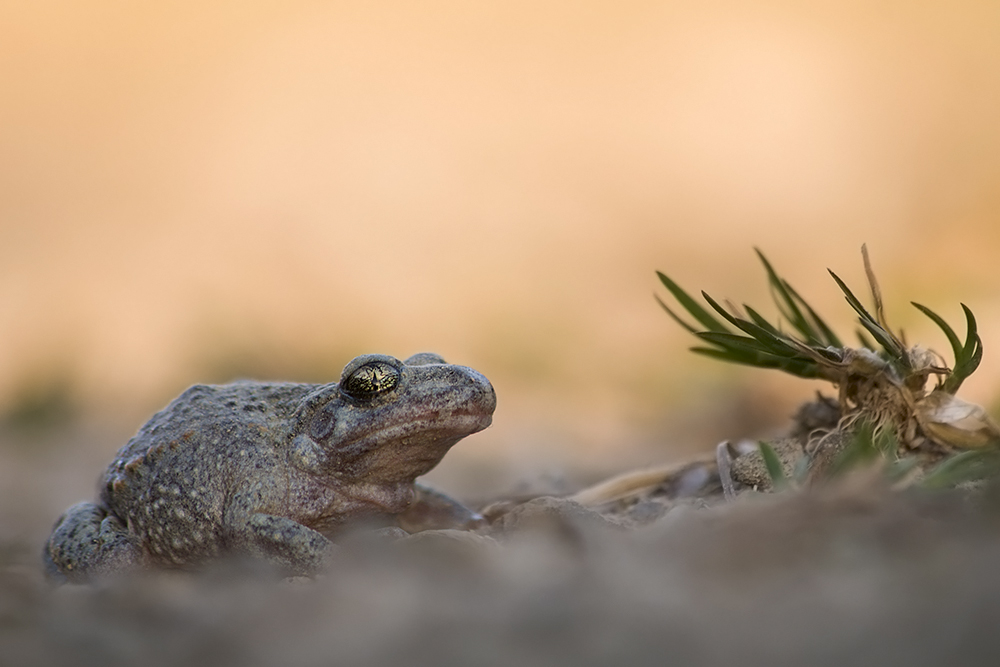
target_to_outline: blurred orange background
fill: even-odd
[[[720,438],[755,436],[782,428],[796,405],[822,387],[769,372],[725,367],[685,351],[694,342],[655,305],[657,268],[687,287],[773,311],[754,245],[846,336],[853,320],[826,267],[864,293],[860,246],[867,242],[894,325],[946,354],[945,337],[907,303],[919,300],[962,328],[960,299],[979,316],[987,357],[962,396],[994,406],[1000,367],[1000,223],[1000,4],[993,2],[293,2],[7,2],[0,29],[0,407],[10,415],[39,395],[69,402],[86,437],[55,437],[42,459],[50,468],[84,460],[61,478],[56,508],[88,489],[114,452],[145,419],[190,383],[245,376],[331,382],[357,353],[380,352],[402,357],[428,349],[484,372],[495,384],[500,401],[493,428],[456,447],[439,472],[461,489],[576,469],[612,470],[709,451]]]

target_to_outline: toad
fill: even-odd
[[[469,526],[481,519],[445,496],[415,484],[415,479],[431,470],[457,441],[490,425],[496,401],[491,383],[474,369],[445,363],[441,357],[424,352],[403,361],[384,355],[361,355],[347,364],[338,383],[312,384],[242,381],[216,386],[194,385],[153,416],[122,449],[103,475],[99,501],[75,504],[58,520],[43,552],[47,574],[55,581],[83,582],[125,571],[152,568],[190,568],[228,555],[261,559],[291,574],[313,574],[329,560],[333,538],[346,527],[365,521],[390,523],[410,529],[426,520]]]

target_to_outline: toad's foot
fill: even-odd
[[[398,517],[397,524],[411,534],[428,530],[452,529],[475,530],[486,526],[487,522],[481,515],[467,508],[457,501],[444,494],[421,484],[416,484],[414,500],[408,509]]]
[[[126,527],[118,517],[109,513],[107,509],[94,503],[84,502],[70,507],[58,521],[43,551],[43,557],[47,578],[54,583],[80,583],[100,578],[109,574],[126,572],[141,567],[142,556],[140,551],[133,543]]]

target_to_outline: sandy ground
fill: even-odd
[[[539,499],[521,506],[495,522],[488,536],[434,532],[392,543],[359,539],[345,543],[332,570],[321,578],[284,581],[251,566],[221,566],[204,573],[151,575],[90,586],[48,587],[40,572],[39,549],[60,503],[75,498],[84,461],[67,462],[39,478],[22,452],[20,466],[4,461],[5,502],[0,543],[0,664],[173,665],[424,664],[428,665],[669,664],[701,665],[994,664],[1000,648],[995,628],[1000,619],[1000,579],[994,566],[1000,554],[1000,500],[972,500],[955,494],[891,493],[862,475],[836,486],[773,496],[745,496],[731,505],[688,502],[652,508],[645,524],[627,527],[568,501]]]

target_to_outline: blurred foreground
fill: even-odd
[[[319,580],[275,582],[264,571],[219,569],[198,575],[157,575],[90,587],[65,586],[53,592],[40,583],[34,545],[3,543],[0,559],[0,650],[3,664],[160,665],[393,665],[601,665],[615,662],[633,665],[793,665],[902,664],[917,666],[993,664],[1000,651],[1000,581],[994,567],[1000,552],[997,499],[891,493],[861,475],[833,487],[743,500],[705,510],[681,504],[646,526],[626,529],[566,500],[540,499],[520,506],[494,525],[494,539],[450,531],[424,533],[393,544],[348,543],[334,571]]]
[[[853,327],[851,314],[823,269],[830,266],[854,286],[863,280],[858,249],[867,241],[894,321],[914,340],[947,347],[939,332],[907,304],[913,298],[952,319],[961,299],[975,310],[987,340],[983,371],[965,388],[970,401],[995,401],[1000,364],[991,332],[1000,331],[1000,299],[989,274],[1000,252],[1000,15],[994,2],[871,3],[709,2],[538,3],[388,2],[377,6],[261,0],[149,5],[8,2],[0,48],[0,413],[22,415],[42,396],[109,430],[105,459],[151,414],[190,384],[240,376],[328,382],[356,354],[435,352],[487,374],[501,397],[494,428],[452,456],[503,467],[621,466],[710,448],[718,438],[757,435],[779,427],[811,388],[765,374],[718,368],[683,351],[691,341],[654,304],[657,268],[689,288],[742,302],[765,302],[766,288],[751,249],[756,245],[840,331]]]

